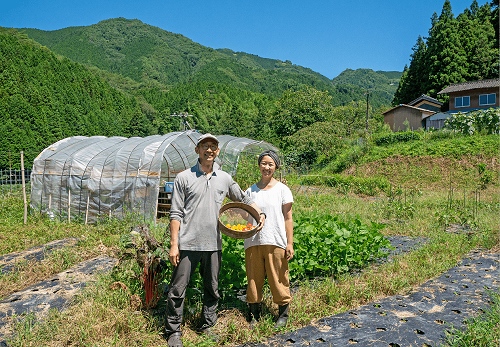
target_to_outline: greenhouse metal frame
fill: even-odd
[[[174,132],[163,135],[154,135],[143,138],[137,137],[132,138],[95,136],[90,137],[80,136],[66,138],[51,145],[42,151],[34,161],[31,176],[31,211],[47,214],[51,218],[86,221],[92,223],[103,217],[123,218],[128,212],[140,213],[146,221],[156,221],[159,192],[167,182],[172,182],[178,173],[193,166],[198,158],[195,149],[196,143],[201,134],[195,130],[181,132]],[[272,149],[279,153],[278,149],[267,142],[226,135],[218,135],[220,152],[215,165],[232,175],[236,174],[239,159],[242,152],[259,153],[263,150]]]

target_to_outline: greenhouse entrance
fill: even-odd
[[[44,149],[34,161],[31,177],[31,211],[47,214],[51,218],[80,221],[86,223],[92,223],[104,218],[123,218],[130,213],[138,213],[147,221],[155,221],[159,218],[168,216],[171,202],[172,183],[178,173],[194,165],[198,157],[194,150],[197,140],[201,135],[196,129],[183,132],[175,132],[163,135],[154,135],[143,138],[135,137],[131,138],[94,136],[90,137],[79,136],[63,139]],[[241,153],[257,154],[266,149],[279,150],[267,142],[218,134],[220,153],[214,164],[234,177]]]

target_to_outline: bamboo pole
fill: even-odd
[[[89,203],[90,193],[87,198],[86,212],[85,215],[85,225],[87,225],[88,219]]]
[[[70,222],[70,215],[71,199],[71,190],[68,190],[68,222]]]
[[[20,152],[21,156],[21,164],[22,184],[23,195],[24,209],[24,223],[26,226],[27,222],[27,206],[26,187],[25,181],[24,162],[24,155],[23,151]]]
[[[12,193],[12,188],[13,190],[12,183],[12,169],[11,156],[11,152],[9,149],[9,173],[10,189],[10,193]]]

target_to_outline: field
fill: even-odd
[[[368,258],[359,260],[354,253],[350,261],[339,260],[334,268],[326,260],[313,265],[305,252],[299,253],[302,243],[296,243],[296,256],[291,266],[294,289],[291,318],[284,332],[316,322],[319,318],[342,312],[374,300],[400,293],[404,293],[451,268],[471,249],[498,250],[499,240],[498,135],[445,139],[428,139],[421,143],[398,144],[382,147],[374,146],[340,173],[333,173],[328,167],[310,168],[300,173],[291,170],[285,177],[294,194],[294,221],[298,240],[302,230],[327,220],[354,233],[355,226],[374,234],[426,237],[431,241],[414,252],[396,257],[395,261],[376,266]],[[165,304],[162,297],[156,309],[140,310],[130,297],[135,294],[144,297],[144,290],[136,277],[139,270],[137,263],[126,262],[114,272],[101,278],[82,292],[72,307],[61,313],[53,310],[44,322],[33,325],[29,318],[17,326],[17,334],[11,342],[12,346],[84,346],[150,346],[167,345],[161,334]],[[121,221],[112,219],[93,226],[54,221],[35,214],[30,215],[27,226],[23,224],[22,200],[18,195],[0,197],[0,256],[59,239],[75,237],[82,241],[76,246],[53,254],[40,263],[20,263],[15,273],[0,276],[0,299],[71,267],[77,263],[101,254],[120,257],[127,253],[122,242],[137,223],[137,217],[132,215]],[[218,336],[217,342],[195,332],[201,307],[199,291],[200,279],[195,276],[187,296],[183,339],[186,346],[238,345],[247,342],[263,341],[274,334],[273,322],[278,310],[267,294],[264,307],[264,318],[252,331],[248,326],[246,305],[234,297],[246,282],[241,267],[242,243],[225,238],[223,273],[220,286],[224,296],[220,304],[219,320],[214,329]],[[498,323],[490,318],[478,319],[477,328],[498,332],[485,343],[499,342]],[[308,249],[309,253],[325,253],[323,246],[333,240],[333,236],[314,231],[314,236],[323,237]],[[149,227],[157,240],[167,240],[165,220]],[[245,172],[236,177],[244,189],[254,179],[255,173]],[[332,248],[332,260],[343,248],[336,242]],[[169,269],[160,280],[169,282]],[[125,285],[119,289],[111,285],[118,281]],[[377,251],[365,245],[368,253]],[[470,346],[480,345],[474,340]]]

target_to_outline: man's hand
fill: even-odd
[[[170,244],[169,259],[172,265],[176,267],[179,263],[180,259],[180,253],[177,241],[178,239],[178,234],[180,226],[180,222],[178,220],[172,219],[170,222],[170,231],[171,237]]]
[[[171,246],[169,254],[169,259],[172,265],[175,267],[179,264],[180,256],[180,254],[179,249],[177,245],[173,245],[175,246]]]

